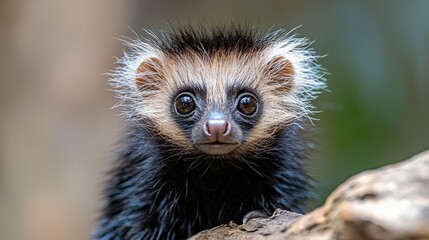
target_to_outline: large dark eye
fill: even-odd
[[[243,94],[245,95],[241,95],[238,101],[237,109],[242,113],[246,115],[253,115],[257,110],[257,102],[256,98],[252,95],[248,94]]]
[[[187,115],[193,112],[195,109],[196,108],[194,99],[191,93],[182,93],[176,97],[175,103],[176,111],[181,115]]]

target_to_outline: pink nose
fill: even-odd
[[[215,119],[217,120],[211,120],[207,121],[204,127],[204,131],[205,135],[210,136],[214,136],[217,140],[230,134],[231,130],[230,123],[229,125],[228,121],[220,119]]]

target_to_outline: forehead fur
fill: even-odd
[[[124,113],[128,119],[133,120],[144,118],[152,120],[156,123],[155,129],[164,136],[174,136],[173,142],[185,148],[190,148],[190,142],[184,133],[175,124],[171,116],[171,96],[179,89],[189,86],[198,86],[207,90],[207,97],[206,102],[208,106],[215,104],[226,104],[227,96],[225,90],[228,86],[238,86],[253,89],[259,93],[264,103],[264,111],[258,125],[253,127],[247,138],[247,142],[243,149],[250,149],[265,139],[269,139],[272,133],[296,119],[310,118],[313,108],[309,101],[316,97],[320,90],[325,86],[322,69],[316,62],[317,57],[312,50],[308,48],[307,40],[286,34],[282,31],[271,33],[262,33],[238,27],[220,28],[209,31],[202,29],[197,30],[190,28],[178,28],[160,38],[153,35],[153,39],[127,39],[126,43],[132,50],[119,60],[120,65],[113,71],[111,81],[121,101],[119,105],[125,107]],[[291,64],[293,71],[293,76],[285,76],[289,79],[272,81],[273,71],[287,61]],[[139,73],[137,70],[140,64],[153,58],[157,59],[161,64],[152,67],[161,73],[163,79],[152,79],[155,73],[148,71]],[[278,91],[280,84],[293,84],[289,91]],[[143,86],[137,86],[135,80],[139,77],[146,80]]]
[[[254,29],[237,25],[233,25],[228,27],[224,26],[210,29],[204,28],[185,28],[181,27],[175,28],[160,41],[159,40],[159,45],[163,52],[170,54],[179,55],[188,52],[192,52],[204,55],[211,55],[220,52],[234,52],[238,54],[243,53],[247,53],[257,51],[263,49],[270,41],[269,36],[261,33]]]

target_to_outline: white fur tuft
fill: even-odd
[[[282,56],[291,63],[294,71],[293,82],[294,80],[294,88],[292,94],[284,94],[284,101],[287,105],[292,106],[294,111],[298,118],[306,117],[311,121],[314,118],[310,117],[314,114],[314,107],[311,103],[312,100],[316,99],[321,90],[326,89],[326,82],[325,78],[326,70],[319,65],[316,61],[320,58],[310,46],[311,44],[307,38],[300,38],[295,35],[284,34],[284,31],[277,31],[271,36],[275,41],[271,48],[268,49],[266,59],[273,59],[277,57]]]

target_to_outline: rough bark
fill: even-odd
[[[393,240],[406,239],[429,239],[429,150],[405,161],[380,168],[363,172],[351,178],[338,187],[328,198],[324,205],[305,215],[298,214],[278,209],[271,217],[263,219],[252,219],[245,224],[239,225],[233,222],[203,231],[190,238],[191,240],[210,239],[305,239],[319,240],[344,239],[351,240],[372,239]]]

